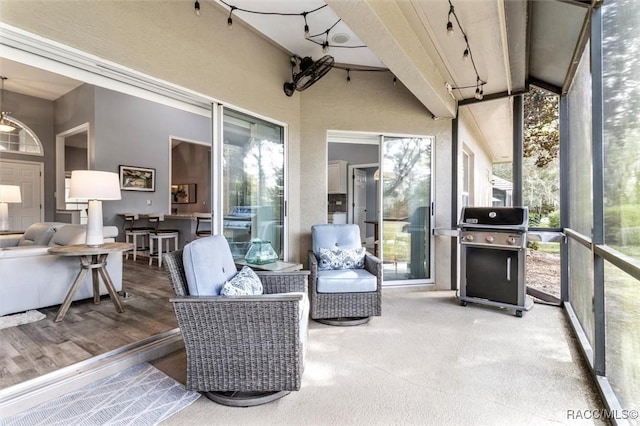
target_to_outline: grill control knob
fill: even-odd
[[[474,236],[470,234],[468,234],[465,236],[465,240],[469,241],[473,241],[474,240]]]
[[[511,245],[514,245],[516,242],[516,238],[515,238],[511,236],[507,238],[507,243]]]
[[[486,241],[489,243],[493,243],[494,241],[494,237],[490,235],[486,237]]]

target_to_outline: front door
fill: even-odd
[[[42,163],[4,160],[0,160],[0,184],[12,185],[16,185],[20,186],[22,203],[11,203],[8,205],[9,217],[9,228],[12,230],[25,230],[30,224],[44,221],[42,208],[43,198]]]

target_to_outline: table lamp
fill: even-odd
[[[118,173],[90,170],[76,170],[71,172],[71,181],[69,195],[70,198],[80,198],[88,200],[88,210],[86,240],[86,245],[92,247],[104,245],[102,206],[102,200],[117,200],[121,199]]]
[[[9,226],[8,203],[22,203],[21,197],[20,186],[14,185],[0,185],[0,231],[5,231],[9,230]]]

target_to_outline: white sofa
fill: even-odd
[[[82,225],[76,225],[54,222],[32,224],[23,235],[0,235],[0,315],[4,315],[61,304],[80,269],[79,257],[53,255],[48,253],[48,247],[85,243],[86,227]],[[110,253],[107,258],[107,269],[117,291],[122,291],[122,253]],[[79,300],[93,297],[91,274],[87,274],[84,282],[72,300]],[[107,225],[104,229],[105,242],[113,242],[118,234],[118,227]],[[100,295],[109,294],[101,280]]]

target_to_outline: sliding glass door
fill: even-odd
[[[381,189],[382,211],[380,236],[381,240],[381,254],[384,264],[383,276],[386,283],[390,281],[400,284],[414,280],[429,280],[431,276],[431,213],[432,181],[431,177],[432,155],[432,138],[396,137],[383,137],[379,178],[382,182]]]
[[[225,109],[223,116],[223,162],[222,191],[220,195],[222,199],[223,233],[229,242],[234,256],[244,256],[252,239],[269,241],[282,260],[284,253],[284,166],[285,162],[284,143],[284,127],[241,113]]]

